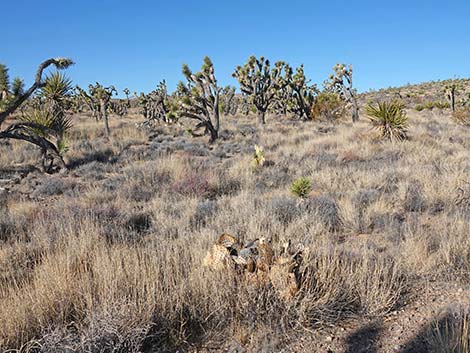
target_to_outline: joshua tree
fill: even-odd
[[[450,102],[451,108],[454,113],[455,111],[455,95],[457,91],[461,88],[457,80],[451,80],[450,83],[449,83],[444,87],[447,98]]]
[[[337,64],[333,69],[334,73],[330,75],[330,81],[326,82],[326,88],[338,91],[344,99],[352,105],[352,121],[355,122],[359,120],[359,109],[355,90],[353,87],[353,70],[350,64],[347,68],[345,64]]]
[[[280,116],[284,116],[291,111],[292,99],[292,88],[288,85],[282,89],[277,90],[275,95],[268,109],[268,111]],[[289,76],[289,83],[291,79]]]
[[[5,65],[1,64],[0,65],[0,102],[4,102],[7,100],[9,92],[9,80],[8,69]]]
[[[75,98],[76,96],[76,107],[80,106],[79,109],[80,110],[82,109],[83,105],[87,107],[91,111],[93,119],[94,117],[97,122],[99,120],[99,116],[98,114],[99,110],[99,106],[98,101],[94,99],[83,89],[77,85],[75,88],[76,93]]]
[[[128,88],[124,88],[126,89],[123,89],[123,92],[126,96],[126,103],[128,108],[130,108],[131,104],[130,103],[129,94],[130,96],[130,90]]]
[[[41,149],[43,156],[43,163],[46,159],[50,159],[51,164],[55,162],[60,170],[66,170],[66,166],[60,153],[59,136],[63,137],[66,131],[71,128],[70,120],[66,119],[64,115],[59,114],[59,109],[57,105],[62,98],[58,96],[51,96],[46,92],[49,92],[54,84],[54,75],[43,80],[43,73],[45,69],[52,65],[59,69],[65,69],[74,63],[70,59],[62,58],[53,58],[47,60],[40,64],[37,70],[34,82],[28,90],[24,91],[20,81],[16,80],[13,89],[13,93],[0,111],[0,139],[15,139],[29,142],[37,146]],[[43,109],[35,109],[27,115],[19,120],[12,120],[9,124],[5,124],[8,118],[38,89],[42,91],[40,93],[45,101]],[[56,137],[58,141],[57,145],[53,143],[51,139]]]
[[[152,126],[155,122],[160,121],[164,122],[169,123],[171,119],[169,112],[168,102],[169,98],[168,96],[166,83],[164,79],[162,82],[160,82],[155,90],[147,94],[141,93],[138,99],[138,105],[141,107],[140,112],[144,117],[144,122],[140,125],[145,126]]]
[[[289,106],[289,110],[296,116],[301,119],[312,119],[312,110],[319,92],[316,85],[310,85],[305,76],[303,68],[303,64],[297,68],[295,74],[294,74],[290,83],[291,93],[291,102]]]
[[[77,86],[76,87],[79,95],[90,108],[92,111],[94,116],[97,109],[99,112],[99,117],[104,120],[105,128],[105,136],[109,139],[110,131],[108,117],[107,113],[113,94],[118,94],[114,86],[105,87],[100,84],[97,81],[95,85],[90,84],[88,89],[88,93],[84,91],[84,90]]]
[[[175,116],[178,118],[188,118],[198,121],[196,128],[204,128],[204,133],[210,133],[210,143],[214,142],[218,137],[220,120],[219,113],[219,97],[221,89],[217,86],[217,82],[215,77],[213,64],[209,57],[205,57],[200,72],[192,73],[187,65],[183,65],[183,74],[187,81],[186,86],[182,81],[178,85],[176,95],[177,102]]]
[[[112,113],[119,116],[120,117],[127,115],[128,111],[128,106],[126,101],[121,99],[120,99],[116,101],[110,101],[108,106],[108,110]]]
[[[237,111],[237,107],[234,97],[235,99],[235,87],[229,86],[227,86],[222,89],[220,96],[220,104],[221,112],[225,115],[223,116],[231,115],[235,115]]]
[[[263,57],[257,58],[252,55],[244,66],[238,66],[232,75],[238,80],[242,92],[250,97],[252,102],[256,108],[258,113],[258,120],[260,124],[266,124],[265,114],[269,106],[273,101],[277,92],[285,89],[288,85],[290,76],[292,71],[287,63],[280,61],[276,62],[272,70],[268,60]]]

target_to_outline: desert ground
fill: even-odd
[[[207,136],[193,137],[178,125],[159,124],[151,129],[136,128],[141,116],[111,117],[110,140],[105,139],[101,123],[86,114],[76,115],[65,158],[69,173],[45,174],[36,168],[39,152],[34,145],[16,141],[0,142],[0,351],[5,352],[361,352],[459,352],[452,347],[468,343],[470,331],[470,128],[454,122],[449,109],[417,109],[408,101],[408,139],[394,142],[378,138],[361,107],[359,123],[351,123],[349,115],[338,121],[294,121],[282,116],[269,115],[265,126],[257,125],[254,115],[221,117],[220,139],[208,145]],[[273,282],[232,268],[205,266],[204,260],[222,233],[230,234],[244,242],[263,238],[277,255],[288,240],[299,251],[297,291],[288,297]],[[301,177],[311,180],[311,189],[305,198],[291,193],[292,182]],[[253,167],[254,146],[262,147],[265,164]],[[376,93],[363,95],[363,103]]]

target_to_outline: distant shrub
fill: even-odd
[[[209,219],[215,215],[218,209],[217,202],[212,200],[203,200],[198,203],[196,207],[195,213],[193,215],[190,220],[190,225],[194,228],[205,227]]]
[[[338,94],[334,93],[326,92],[321,92],[316,98],[314,105],[312,107],[311,115],[313,120],[318,120],[322,119],[329,120],[335,120],[339,119],[343,117],[346,111],[345,103]]]
[[[339,208],[336,201],[332,198],[328,196],[319,196],[307,199],[303,206],[307,211],[312,212],[318,216],[325,227],[332,231],[338,231],[341,227],[343,223],[340,215]]]
[[[287,197],[277,197],[272,199],[269,205],[270,212],[276,217],[276,219],[286,226],[294,220],[294,219],[300,215],[300,211],[295,200],[291,198]]]
[[[405,211],[412,212],[420,212],[424,210],[426,206],[426,204],[423,193],[422,188],[420,184],[416,182],[412,182],[408,187],[405,194],[404,207]]]
[[[71,190],[76,186],[76,183],[71,181],[56,177],[51,177],[53,178],[48,178],[43,181],[42,184],[37,187],[33,193],[33,197],[40,197],[60,195],[64,194],[66,191]]]
[[[403,102],[396,100],[392,101],[388,101],[378,102],[377,105],[366,105],[366,111],[371,123],[380,133],[382,137],[393,141],[396,140],[400,141],[406,138],[406,133],[408,126],[408,120]]]
[[[306,198],[311,191],[312,189],[312,183],[310,179],[306,177],[301,177],[294,181],[291,185],[290,189],[293,194],[297,196],[302,198]]]
[[[470,126],[470,107],[464,107],[453,112],[452,116],[453,120],[459,124],[466,126]]]
[[[210,192],[210,185],[207,179],[200,175],[196,175],[192,174],[190,175],[184,176],[181,180],[174,182],[171,187],[172,191],[185,196],[193,196],[200,197],[207,196]]]
[[[136,213],[132,213],[124,217],[123,222],[123,226],[127,229],[138,234],[144,233],[151,228],[152,222],[151,215],[147,213],[143,212],[138,212]]]
[[[420,111],[421,111],[425,109],[432,110],[436,108],[437,109],[446,109],[451,107],[450,103],[445,101],[428,101],[423,104],[419,104],[415,106],[415,110]]]

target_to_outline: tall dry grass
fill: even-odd
[[[64,350],[98,352],[172,351],[194,347],[222,347],[234,339],[248,348],[267,343],[265,337],[276,335],[279,347],[297,334],[337,324],[344,320],[382,317],[397,309],[413,290],[429,278],[464,282],[470,273],[469,206],[461,195],[469,178],[469,131],[441,116],[425,116],[410,112],[409,140],[396,145],[374,140],[369,134],[367,123],[306,123],[275,120],[261,130],[242,118],[226,121],[221,141],[209,147],[171,127],[159,127],[153,142],[147,143],[145,134],[134,129],[133,121],[124,120],[114,127],[111,142],[103,142],[94,123],[79,125],[70,142],[72,150],[67,158],[72,170],[67,176],[45,176],[33,172],[14,187],[0,206],[0,348],[48,352]],[[276,252],[286,239],[304,245],[300,291],[293,301],[286,301],[266,283],[253,283],[238,274],[213,271],[201,266],[203,257],[219,234],[225,231],[248,241],[263,236],[272,239]],[[14,143],[0,146],[2,170],[15,163],[33,164],[35,156],[28,146]],[[312,193],[304,200],[290,194],[290,184],[300,176],[312,180]],[[255,144],[262,146],[268,163],[254,172],[251,162]]]

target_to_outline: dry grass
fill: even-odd
[[[432,353],[464,353],[470,351],[470,315],[468,309],[462,308],[457,308],[438,320],[434,323],[433,328],[429,334],[429,339]]]
[[[394,145],[372,139],[367,122],[331,125],[273,120],[265,128],[247,128],[253,121],[239,118],[224,122],[221,141],[210,147],[172,127],[157,128],[150,143],[128,118],[113,124],[111,142],[106,142],[95,122],[77,123],[67,161],[73,167],[68,176],[46,176],[33,172],[12,188],[7,200],[0,201],[0,348],[49,352],[62,351],[67,347],[74,352],[110,352],[169,351],[204,346],[221,347],[234,340],[247,347],[273,344],[276,351],[295,334],[336,324],[346,319],[381,317],[396,309],[415,285],[429,278],[468,281],[470,270],[469,206],[463,197],[470,174],[470,131],[447,118],[427,112],[410,112],[409,140]],[[302,288],[293,301],[284,301],[270,285],[250,282],[239,275],[210,271],[200,264],[218,235],[226,231],[248,241],[263,236],[272,239],[276,252],[287,238],[305,246],[301,269]],[[28,145],[13,143],[0,146],[0,168],[10,177],[12,164],[33,165],[37,153]],[[288,188],[299,176],[312,180],[312,191],[306,199],[295,198]],[[267,163],[254,171],[251,164],[255,145],[262,146]],[[274,335],[279,339],[275,342],[265,338]]]

